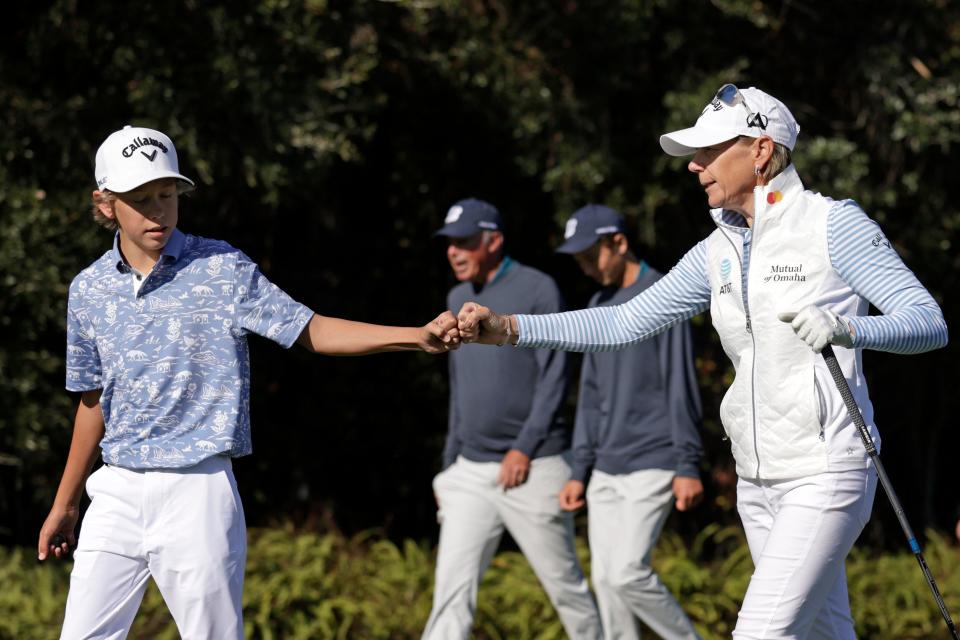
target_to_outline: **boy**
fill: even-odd
[[[319,316],[268,281],[249,258],[225,242],[186,235],[177,230],[179,194],[190,190],[194,183],[180,173],[173,141],[157,130],[127,127],[110,135],[97,150],[93,216],[102,225],[116,232],[113,248],[77,276],[71,284],[68,305],[67,390],[82,392],[67,464],[53,506],[38,536],[39,559],[64,557],[76,545],[62,638],[123,638],[128,633],[150,576],[154,578],[183,638],[243,638],[241,601],[246,549],[245,522],[230,459],[250,453],[248,333],[257,333],[289,348],[294,342],[316,353],[347,355],[414,349],[435,353],[458,347],[456,319],[447,311],[423,328],[387,327]],[[91,499],[79,544],[73,536],[84,482]],[[88,477],[99,444],[106,464]]]
[[[621,351],[584,354],[574,431],[574,461],[572,477],[559,493],[561,508],[572,512],[588,505],[588,533],[592,562],[592,581],[596,591],[605,637],[623,640],[640,639],[640,620],[665,640],[692,640],[699,637],[688,617],[651,567],[651,556],[673,502],[681,512],[693,508],[702,498],[703,488],[699,478],[701,409],[689,325],[685,322],[652,339],[636,343]],[[565,241],[556,252],[572,255],[583,272],[603,287],[590,299],[589,308],[621,304],[659,281],[662,275],[635,255],[629,244],[626,220],[618,211],[602,205],[588,205],[576,211],[566,225]]]

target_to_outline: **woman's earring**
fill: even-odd
[[[755,165],[755,173],[757,181],[757,186],[763,186],[764,183],[763,178],[763,173],[761,168],[759,165]]]

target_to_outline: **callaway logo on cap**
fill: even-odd
[[[95,173],[98,188],[120,193],[127,192],[154,180],[165,178],[174,178],[193,186],[194,182],[179,173],[178,160],[176,150],[170,138],[161,132],[149,128],[132,127],[128,125],[110,135],[101,145],[97,151]]]

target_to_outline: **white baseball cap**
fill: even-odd
[[[106,189],[119,193],[128,192],[150,181],[165,178],[172,178],[183,181],[192,187],[195,183],[179,173],[177,152],[170,138],[157,130],[127,125],[122,129],[111,134],[101,145],[96,153],[95,176],[98,189]]]
[[[694,126],[662,135],[660,139],[661,146],[666,153],[673,156],[693,155],[698,149],[721,143],[742,135],[757,138],[765,135],[793,151],[800,127],[787,107],[777,99],[754,87],[739,90],[735,85],[726,84],[719,90],[710,103],[706,105]]]

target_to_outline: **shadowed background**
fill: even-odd
[[[197,192],[181,201],[181,230],[228,241],[251,256],[274,282],[319,313],[387,324],[423,324],[441,310],[452,280],[441,243],[431,238],[450,203],[472,195],[494,202],[505,216],[508,253],[557,277],[571,307],[584,306],[593,287],[567,258],[552,255],[566,217],[585,202],[605,202],[629,215],[641,256],[664,272],[711,229],[703,195],[681,159],[665,157],[656,141],[661,132],[690,125],[721,83],[760,86],[788,104],[802,126],[795,161],[808,188],[838,198],[855,198],[883,227],[890,240],[942,305],[951,328],[956,314],[960,210],[953,196],[960,162],[960,6],[943,0],[900,2],[621,1],[517,2],[433,0],[165,2],[145,0],[133,11],[120,4],[69,1],[17,3],[6,9],[0,37],[0,545],[33,545],[64,466],[76,400],[62,389],[66,290],[72,277],[109,247],[111,237],[89,218],[94,151],[107,135],[127,123],[161,129],[175,139],[184,173],[198,181]],[[250,526],[291,521],[303,529],[355,532],[376,528],[391,539],[429,539],[437,533],[430,480],[439,467],[447,407],[444,357],[392,353],[359,359],[318,358],[253,337],[253,455],[235,464]],[[869,352],[863,355],[883,439],[883,459],[915,529],[952,527],[960,495],[955,473],[957,341],[942,351],[909,358]],[[717,420],[719,400],[732,374],[705,315],[694,321],[705,416],[707,505],[673,520],[683,533],[696,531],[710,521],[736,522],[731,500],[730,454]],[[880,497],[861,544],[900,548],[902,536],[884,497]]]

